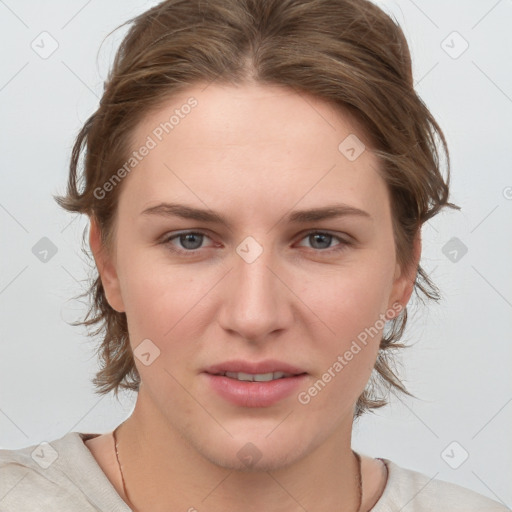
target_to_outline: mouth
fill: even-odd
[[[255,382],[267,382],[280,379],[292,377],[299,375],[305,374],[306,373],[297,374],[289,373],[281,371],[275,371],[277,372],[259,373],[255,374],[242,372],[220,372],[211,375],[223,376],[240,381]]]
[[[238,360],[225,362],[207,368],[202,372],[205,377],[209,387],[220,397],[235,405],[243,407],[266,407],[277,403],[293,394],[304,381],[308,373],[303,369],[278,361],[271,361],[253,362]]]
[[[279,379],[292,377],[307,373],[304,369],[290,364],[283,361],[273,360],[266,360],[258,362],[254,362],[246,360],[230,360],[210,366],[204,369],[207,374],[218,376],[224,376],[233,379],[244,381],[266,382]]]

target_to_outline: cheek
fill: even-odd
[[[358,397],[365,387],[375,363],[383,330],[386,323],[383,316],[386,311],[392,280],[392,262],[376,261],[373,258],[371,263],[351,267],[344,270],[338,269],[334,275],[317,283],[316,287],[310,287],[308,298],[313,305],[311,317],[320,318],[322,322],[315,320],[315,332],[310,335],[315,344],[312,349],[319,357],[318,373],[314,376],[324,382],[330,390],[318,403],[318,407],[324,401],[338,401],[343,394],[349,401]],[[323,383],[318,383],[317,388],[322,389]]]
[[[340,344],[358,336],[361,332],[375,324],[386,310],[391,290],[393,266],[381,260],[366,264],[337,269],[331,276],[321,280],[317,280],[314,287],[312,281],[304,292],[308,297],[309,303],[313,305],[312,310],[323,321],[325,334],[324,339],[330,339]],[[382,322],[378,322],[377,328],[382,327]]]
[[[131,302],[131,310],[127,310],[128,328],[131,345],[134,350],[142,340],[149,339],[157,346],[160,352],[158,363],[163,365],[171,371],[178,366],[181,372],[187,371],[188,362],[194,361],[194,356],[198,351],[202,328],[198,319],[198,300],[193,292],[185,294],[170,290],[159,290],[152,288],[153,292],[159,291],[162,293],[148,294],[139,294],[134,289],[135,297]]]
[[[139,257],[133,256],[122,261],[120,266],[123,270],[123,299],[126,312],[130,342],[135,355],[135,363],[143,381],[152,382],[158,388],[179,391],[179,385],[171,378],[172,374],[181,381],[182,375],[193,368],[204,334],[208,293],[212,280],[194,269],[194,265],[171,265],[162,260],[162,254],[154,251],[155,257],[152,261],[147,252]],[[137,348],[142,341],[148,339],[155,344],[159,351],[158,356],[150,366],[145,366],[137,358]]]
[[[121,284],[121,289],[127,317],[132,323],[130,333],[136,332],[146,337],[154,336],[162,339],[182,319],[186,323],[194,313],[193,309],[200,299],[200,285],[189,270],[192,266],[181,268],[177,265],[171,265],[165,257],[165,251],[163,247],[131,249],[125,253],[131,255],[120,258],[118,262],[120,270],[119,277]],[[135,241],[131,247],[136,247]]]
[[[161,260],[150,261],[147,256],[143,258],[130,258],[124,265],[125,282],[123,290],[130,341],[134,355],[134,360],[142,381],[146,386],[146,393],[152,396],[152,400],[170,411],[179,409],[185,417],[194,410],[189,397],[183,390],[186,380],[185,376],[190,375],[199,349],[202,329],[200,319],[205,293],[205,281],[192,277],[192,273],[174,266],[162,264]],[[149,352],[159,354],[147,365],[136,356],[141,352],[138,348],[142,341],[150,339]]]

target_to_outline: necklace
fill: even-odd
[[[121,476],[122,484],[124,495],[128,504],[133,512],[137,512],[137,510],[131,502],[128,496],[124,476],[120,462],[119,458],[118,447],[118,443],[116,435],[116,432],[120,426],[119,424],[113,431],[113,437],[114,441],[116,458],[119,470]],[[356,458],[357,462],[358,472],[358,506],[355,512],[361,512],[362,498],[362,478],[361,463],[361,459],[359,454],[352,450],[352,452]]]

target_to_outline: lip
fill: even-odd
[[[281,361],[275,360],[266,360],[258,362],[253,362],[245,360],[231,360],[216,364],[208,367],[203,370],[206,373],[213,375],[228,372],[239,372],[257,374],[275,372],[279,371],[296,375],[307,373],[305,370]]]
[[[297,391],[307,377],[307,372],[299,368],[283,362],[274,360],[267,360],[259,362],[252,362],[240,360],[232,360],[210,366],[204,370],[202,374],[206,380],[208,386],[223,399],[239,407],[268,407],[277,403]],[[224,376],[223,372],[239,372],[257,374],[275,372],[279,371],[293,375],[291,376],[265,382],[240,381]]]

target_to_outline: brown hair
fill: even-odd
[[[77,136],[73,149],[66,196],[54,196],[59,205],[70,212],[84,213],[97,220],[105,249],[112,249],[116,209],[122,182],[99,200],[95,192],[127,161],[134,129],[148,113],[194,83],[216,81],[237,85],[252,81],[264,84],[285,86],[317,96],[354,115],[372,142],[372,149],[382,162],[383,176],[390,192],[394,234],[399,263],[408,267],[413,260],[413,240],[423,223],[438,213],[442,207],[459,208],[448,201],[450,164],[447,145],[441,129],[414,89],[409,49],[401,27],[384,12],[368,0],[167,0],[121,25],[132,24],[115,56],[98,109],[90,116]],[[97,351],[102,366],[93,380],[97,393],[118,392],[119,388],[138,390],[140,380],[129,344],[126,315],[116,311],[108,304],[99,274],[95,272],[88,292],[93,301],[84,320],[73,325],[99,325],[89,336],[103,335]],[[386,325],[375,366],[368,385],[357,401],[355,415],[387,404],[387,391],[399,391],[410,395],[391,368],[393,351],[405,345],[396,342],[402,337],[407,320],[407,307]],[[440,299],[439,291],[419,264],[414,285],[415,293],[436,301]],[[440,141],[446,156],[446,180],[442,177],[437,145]],[[83,156],[84,173],[79,175],[80,160]]]

